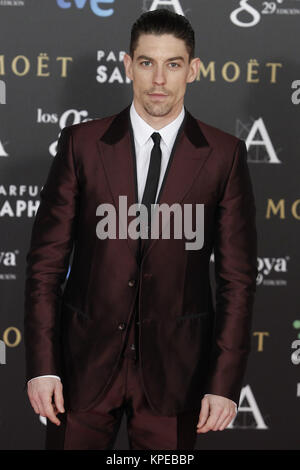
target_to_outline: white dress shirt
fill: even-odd
[[[178,116],[171,122],[162,128],[157,130],[150,126],[137,112],[133,101],[130,108],[130,118],[133,130],[136,158],[136,164],[138,191],[138,203],[141,203],[147,177],[150,161],[151,151],[154,144],[153,140],[151,136],[153,132],[159,132],[161,136],[160,146],[162,154],[161,159],[161,164],[160,175],[155,202],[158,196],[174,143],[179,129],[183,121],[185,115],[184,106],[182,108]],[[58,376],[50,375],[38,376],[41,377],[54,377],[60,379]],[[30,380],[33,380],[39,377],[36,377]]]
[[[134,102],[133,101],[130,110],[130,115],[133,131],[136,155],[137,185],[138,183],[138,203],[141,203],[147,177],[150,161],[151,151],[153,147],[154,143],[151,135],[155,132],[159,132],[161,136],[160,146],[162,154],[161,159],[161,163],[160,176],[157,189],[156,200],[159,193],[172,149],[180,126],[184,118],[185,113],[183,105],[178,116],[170,123],[158,130],[155,129],[145,122],[137,112],[134,106]]]

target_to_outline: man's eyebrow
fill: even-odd
[[[167,61],[182,60],[184,63],[184,58],[181,56],[178,56],[174,57],[167,59]]]
[[[175,56],[177,57],[172,57],[167,59],[166,62],[178,60],[182,60],[184,63],[184,58],[181,56]],[[137,60],[141,60],[142,59],[146,60],[153,61],[154,59],[145,55],[141,55],[137,57]]]

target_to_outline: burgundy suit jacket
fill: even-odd
[[[204,393],[218,394],[238,402],[250,347],[251,321],[257,274],[257,241],[255,221],[255,202],[247,163],[245,142],[196,119],[185,108],[186,114],[177,136],[158,198],[157,203],[204,204],[204,246],[198,250],[185,250],[186,239],[152,239],[146,243],[141,263],[137,259],[137,241],[130,238],[100,240],[96,234],[96,226],[100,219],[95,212],[100,203],[112,203],[118,212],[118,195],[127,195],[127,206],[137,202],[137,188],[133,137],[128,106],[119,114],[70,126],[63,129],[59,138],[57,152],[40,195],[41,201],[34,223],[27,260],[25,304],[26,379],[45,374],[54,374],[62,377],[66,406],[75,410],[87,410],[103,397],[119,361],[129,320],[138,294],[140,371],[145,393],[152,408],[158,413],[172,416],[186,410],[199,408]],[[210,258],[213,250],[215,259],[216,301],[214,306],[209,275]],[[65,281],[71,259],[70,274]]]

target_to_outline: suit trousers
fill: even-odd
[[[144,392],[139,369],[138,346],[138,316],[137,311],[135,307],[127,332],[127,336],[119,363],[104,395],[99,402],[87,411],[79,411],[67,410],[58,416],[62,424],[58,426],[48,421],[46,435],[46,450],[112,450],[114,445],[124,412],[127,418],[127,426],[129,445],[130,450],[194,450],[197,435],[196,430],[200,409],[184,412],[174,416],[168,416],[160,415],[151,408]],[[122,327],[125,331],[127,325],[122,323]]]

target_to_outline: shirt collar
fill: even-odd
[[[151,127],[137,112],[134,105],[133,100],[130,109],[130,117],[133,129],[134,136],[140,146],[145,144],[151,136],[153,132],[159,132],[163,141],[168,147],[171,150],[173,146],[177,133],[182,122],[184,118],[185,112],[183,105],[180,113],[173,121],[162,128],[158,130]]]

